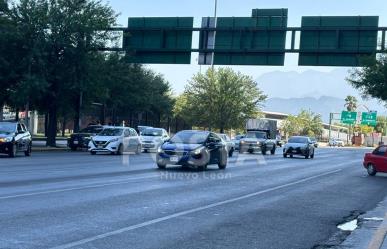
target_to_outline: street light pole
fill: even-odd
[[[217,0],[214,0],[214,20],[215,24],[214,25],[216,29],[217,24],[217,20],[216,22],[217,16]],[[212,54],[211,61],[211,66],[213,72],[214,70],[214,56],[215,54],[213,50]],[[216,31],[214,31],[214,32],[213,49],[215,49],[216,33]]]

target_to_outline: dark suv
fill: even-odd
[[[25,125],[17,122],[0,122],[0,153],[8,154],[11,157],[15,157],[18,152],[23,151],[26,156],[30,156],[31,154],[32,139],[30,134]]]
[[[77,133],[73,133],[68,139],[68,146],[71,150],[75,151],[79,148],[88,148],[88,145],[91,138],[91,136],[95,136],[103,130],[104,126],[100,125],[92,125],[85,128],[81,130],[81,131]]]

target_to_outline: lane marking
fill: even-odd
[[[161,176],[159,175],[154,175],[150,176],[146,176],[142,177],[132,178],[129,180],[125,181],[121,181],[109,183],[92,185],[84,186],[80,187],[66,188],[62,189],[52,190],[37,192],[23,194],[4,196],[0,196],[0,200],[11,199],[21,197],[26,197],[38,195],[56,193],[72,191],[76,190],[80,190],[98,188],[102,187],[118,185],[123,184],[130,183],[134,180],[148,179],[153,178],[157,178]]]
[[[134,225],[126,227],[116,230],[87,238],[69,243],[53,247],[50,249],[66,249],[71,248],[76,246],[80,246],[91,242],[109,237],[140,228],[141,228],[158,223],[175,218],[186,215],[209,209],[215,207],[235,202],[257,196],[267,193],[302,183],[321,177],[334,174],[343,170],[341,169],[336,170],[320,174],[278,186],[270,188],[249,194],[234,198],[223,201],[218,202],[200,207],[184,211],[158,218]]]

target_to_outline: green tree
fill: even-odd
[[[360,68],[356,68],[352,70],[350,76],[346,79],[349,83],[361,92],[364,97],[372,97],[384,102],[387,101],[387,54],[382,54],[377,57],[377,60],[371,59],[365,61],[365,67]]]
[[[221,133],[226,129],[243,127],[246,120],[256,114],[263,101],[267,98],[258,87],[256,82],[249,76],[244,75],[229,68],[221,68],[217,70],[210,69],[204,74],[199,73],[193,76],[186,87],[183,97],[175,103],[179,105],[185,102],[185,106],[175,106],[175,110],[180,110],[178,114],[182,115],[185,120],[194,125],[202,127],[214,128],[219,129]]]
[[[351,97],[350,95],[345,98],[345,102],[344,106],[346,107],[347,111],[352,112],[356,111],[356,110],[358,106],[358,101],[356,97],[352,96]]]
[[[310,111],[302,110],[299,114],[295,116],[291,115],[285,120],[282,126],[283,130],[287,136],[299,135],[312,136],[321,136],[323,128],[322,123],[321,115]]]

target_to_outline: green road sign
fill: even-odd
[[[345,124],[355,124],[357,119],[357,112],[342,111],[341,116],[341,122]]]
[[[190,64],[191,60],[192,38],[192,33],[191,29],[193,28],[193,17],[151,17],[149,18],[129,18],[128,23],[128,31],[124,36],[123,47],[127,53],[129,61],[133,63],[183,64]]]
[[[334,16],[326,17],[302,17],[299,61],[299,65],[306,66],[359,66],[363,65],[364,57],[374,55],[377,49],[378,24],[379,16]]]
[[[372,126],[376,126],[377,122],[377,113],[375,112],[363,112],[362,115],[362,119],[361,124],[364,125]]]
[[[268,10],[260,9],[255,9],[253,12],[253,17],[223,17],[217,18],[216,27],[225,30],[217,31],[215,41],[215,49],[214,64],[219,65],[284,65],[286,37],[286,31],[278,29],[287,28],[287,9],[272,9]],[[260,30],[254,30],[254,28],[263,28]],[[282,52],[270,52],[274,50]]]

